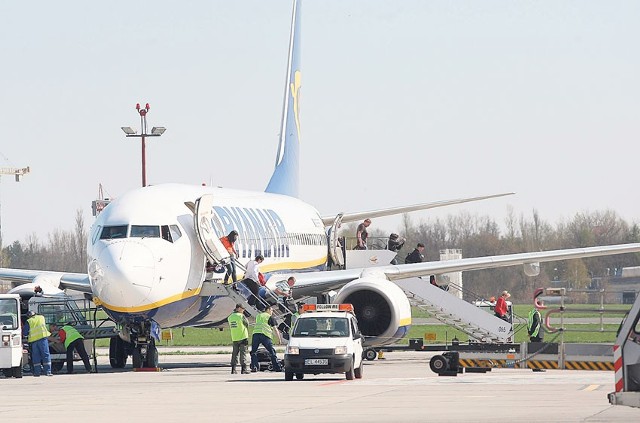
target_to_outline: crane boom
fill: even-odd
[[[16,182],[20,182],[21,177],[30,172],[30,167],[27,167],[23,168],[0,168],[0,175],[15,175],[15,178]]]

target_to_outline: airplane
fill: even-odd
[[[279,280],[295,275],[295,297],[317,296],[337,289],[336,302],[346,300],[355,304],[361,331],[371,345],[386,345],[405,337],[411,323],[411,309],[407,295],[392,281],[435,274],[522,265],[528,275],[536,275],[540,262],[636,252],[640,252],[640,243],[459,259],[447,261],[328,270],[328,258],[340,258],[336,240],[339,225],[343,223],[499,197],[513,193],[507,193],[323,216],[314,207],[298,199],[301,73],[300,64],[300,0],[293,0],[293,6],[281,130],[274,171],[264,193],[198,185],[162,184],[135,189],[112,201],[97,217],[89,232],[87,243],[88,266],[87,274],[0,268],[0,278],[17,284],[16,290],[28,291],[38,284],[46,294],[68,289],[87,293],[118,325],[120,332],[110,342],[110,362],[113,367],[124,367],[128,356],[133,356],[133,367],[157,367],[158,356],[153,337],[159,329],[189,326],[206,327],[224,324],[236,301],[221,290],[223,274],[208,272],[208,264],[224,265],[233,260],[218,239],[235,229],[240,234],[236,244],[238,266],[242,266],[259,254],[265,257],[260,270],[268,278],[267,285],[271,287]],[[366,250],[357,253],[372,254]]]

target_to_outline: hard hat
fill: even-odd
[[[27,317],[29,318],[34,316],[37,314],[33,311],[28,311],[27,313]]]

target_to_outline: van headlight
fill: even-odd
[[[334,352],[335,355],[340,355],[347,354],[347,347],[345,346],[337,346],[339,347],[335,347]]]
[[[293,346],[287,346],[287,354],[296,355],[300,354],[299,353],[299,347]]]

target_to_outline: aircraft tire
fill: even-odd
[[[148,346],[147,352],[146,365],[145,367],[154,368],[158,367],[158,351],[155,345],[155,341],[152,341]]]
[[[110,338],[109,354],[109,358],[110,364],[112,368],[124,368],[126,364],[127,359],[127,355],[125,352],[125,348],[124,341],[117,335]]]
[[[304,378],[304,373],[296,373],[295,375],[296,379],[301,380]]]
[[[140,349],[141,348],[137,347],[133,350],[132,357],[132,364],[134,369],[141,368],[142,368],[143,364]]]

